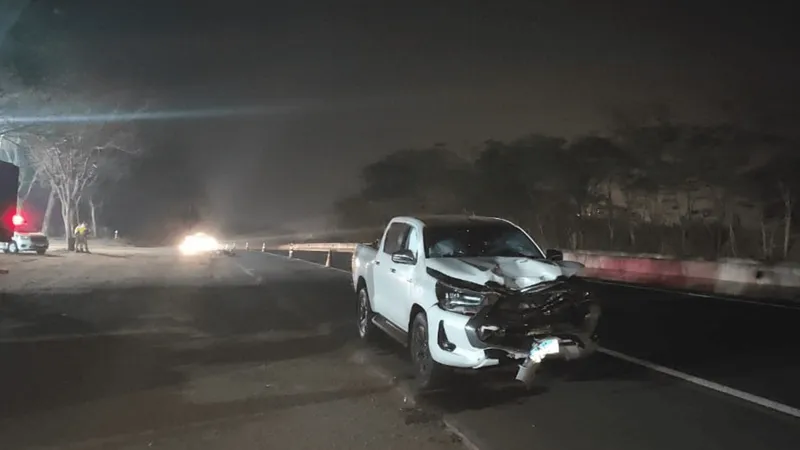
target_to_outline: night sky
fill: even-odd
[[[189,182],[176,171],[196,173],[201,181],[192,189],[206,189],[218,217],[247,216],[253,223],[291,221],[327,214],[335,199],[357,187],[359,168],[393,150],[445,142],[457,150],[477,145],[489,138],[506,139],[532,132],[572,135],[607,129],[613,111],[662,101],[684,120],[716,120],[733,109],[747,114],[757,106],[788,112],[799,101],[796,87],[800,68],[791,2],[669,1],[562,1],[506,0],[480,1],[238,1],[48,1],[32,2],[15,25],[58,47],[62,61],[53,70],[70,66],[107,85],[132,91],[166,109],[262,105],[277,111],[265,116],[143,124],[143,134],[152,152],[193,156],[190,167],[181,161],[140,170],[139,179],[162,187]]]

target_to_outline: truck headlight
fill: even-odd
[[[495,294],[479,292],[452,286],[438,280],[435,290],[439,306],[443,309],[452,312],[472,315],[476,313],[485,306],[491,304],[496,298]]]

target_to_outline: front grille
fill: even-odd
[[[596,306],[593,299],[584,288],[581,282],[573,280],[558,280],[527,292],[519,292],[507,291],[502,293],[496,302],[483,308],[468,323],[470,342],[477,346],[487,345],[496,345],[517,348],[528,348],[535,338],[546,336],[555,336],[563,338],[570,338],[587,331],[591,332],[595,325],[594,320],[589,320],[589,312]]]

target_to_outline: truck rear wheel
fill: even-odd
[[[357,297],[358,301],[357,315],[359,336],[363,341],[368,341],[372,340],[376,327],[372,321],[374,317],[374,313],[371,308],[368,292],[366,287],[361,287],[358,291]]]
[[[428,390],[437,388],[441,386],[450,374],[450,370],[434,360],[430,351],[428,333],[428,324],[425,312],[419,312],[414,318],[410,331],[410,339],[409,346],[412,362],[414,366],[417,386],[422,390]]]

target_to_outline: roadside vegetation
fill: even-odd
[[[516,221],[549,246],[563,248],[661,254],[709,259],[732,257],[766,260],[800,260],[800,251],[795,247],[800,186],[800,157],[796,140],[764,127],[730,121],[700,125],[672,119],[664,107],[654,107],[643,113],[620,117],[609,132],[570,138],[535,133],[512,141],[489,140],[477,149],[455,149],[445,144],[397,151],[363,168],[361,191],[340,201],[335,208],[338,230],[380,226],[392,216],[443,213],[497,215]]]

